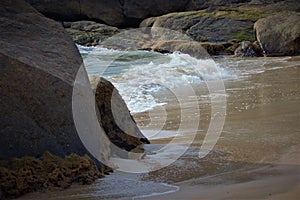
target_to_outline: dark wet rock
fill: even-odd
[[[226,6],[230,5],[237,4],[247,3],[251,1],[252,0],[207,0],[190,0],[188,4],[187,5],[186,10],[198,10],[205,9],[211,7],[222,6]]]
[[[159,27],[178,31],[183,32],[190,36],[193,40],[201,42],[221,42],[228,41],[232,39],[240,39],[240,37],[244,37],[248,39],[254,38],[253,29],[253,22],[249,20],[242,20],[224,16],[220,17],[215,16],[211,16],[207,13],[202,11],[192,11],[194,12],[189,12],[175,13],[169,14],[156,18],[155,22],[153,23],[153,27]]]
[[[60,24],[43,16],[22,0],[0,1],[0,29],[1,33],[0,66],[1,75],[0,82],[1,95],[0,106],[1,113],[0,120],[0,163],[4,168],[0,169],[1,188],[0,196],[16,197],[24,193],[46,188],[66,188],[73,182],[89,183],[110,170],[106,165],[110,154],[110,143],[106,135],[121,148],[134,151],[143,151],[137,146],[143,143],[148,143],[147,139],[141,134],[121,97],[112,92],[114,87],[107,81],[101,81],[96,91],[96,98],[100,111],[95,106],[95,98],[79,52],[71,38]],[[89,31],[103,27],[97,24],[88,22],[80,23],[67,23],[63,25]],[[111,102],[116,102],[117,108],[114,117],[112,113]],[[3,161],[8,161],[6,165],[2,165]],[[48,151],[52,154],[44,154]]]
[[[76,0],[56,0],[52,1],[42,0],[25,0],[28,2],[35,8],[46,16],[59,21],[76,21],[88,19],[114,26],[123,27],[131,27],[138,26],[140,22],[144,19],[148,17],[162,15],[171,12],[179,11],[183,11],[188,0],[162,0],[158,1],[148,0],[144,1],[136,0],[112,0],[108,1],[104,0],[86,0],[82,1]]]
[[[241,42],[239,47],[235,49],[234,54],[235,56],[242,57],[256,57],[258,56],[253,48],[252,49],[253,45],[252,46],[251,42],[247,41],[243,41]]]
[[[1,96],[0,107],[1,113],[0,134],[1,138],[0,143],[0,158],[5,160],[15,157],[32,156],[34,157],[42,155],[45,151],[50,151],[55,155],[63,157],[72,153],[83,155],[87,154],[91,156],[81,141],[77,133],[73,118],[72,109],[72,97],[74,81],[78,71],[82,65],[82,59],[73,41],[60,24],[52,20],[46,18],[31,7],[26,3],[20,0],[14,1],[1,1],[0,5],[0,24],[1,36],[0,41],[1,47],[0,51],[1,75],[0,81],[1,91]]]
[[[65,27],[67,32],[72,36],[74,42],[75,42],[82,45],[88,45],[86,46],[92,45],[96,45],[119,32],[119,29],[115,27],[110,26],[103,24],[98,23],[91,21],[79,21],[75,22],[63,22],[63,26]]]
[[[93,86],[95,94],[96,104],[99,111],[100,119],[99,123],[100,123],[111,142],[119,148],[128,151],[141,151],[140,145],[149,143],[148,139],[143,135],[137,126],[128,109],[127,106],[116,88],[110,82],[103,78],[95,77],[90,77],[92,86]],[[112,148],[115,150],[117,148]]]
[[[292,55],[300,54],[300,13],[292,12],[282,12],[259,20],[255,23],[254,27],[256,34],[257,39],[260,45],[263,50],[265,55],[269,56],[273,56]]]
[[[37,10],[46,16],[50,18],[54,19],[58,21],[76,21],[88,19],[93,20],[97,20],[98,22],[102,22],[114,26],[118,26],[124,24],[124,18],[122,6],[119,0],[112,0],[108,1],[104,0],[86,0],[82,1],[76,0],[54,0],[50,1],[46,0],[25,0],[28,2]]]
[[[219,10],[223,11],[226,10],[233,15],[237,14],[240,15],[246,12],[246,19],[250,20],[254,22],[253,18],[259,19],[261,16],[265,16],[269,13],[273,13],[282,10],[296,10],[299,6],[298,0],[235,0],[211,0],[207,1],[203,0],[134,0],[86,0],[82,1],[78,0],[54,0],[50,1],[46,0],[25,0],[28,2],[35,8],[46,16],[59,21],[71,21],[90,20],[105,24],[124,28],[125,27],[137,27],[145,18],[160,16],[168,13],[186,11],[193,11],[205,9],[210,12],[215,12],[222,15],[223,13],[218,12]],[[249,11],[255,15],[249,15]],[[245,19],[245,18],[234,18],[237,19]],[[238,7],[242,7],[241,11]]]
[[[185,10],[185,6],[188,2],[188,0],[146,0],[142,1],[138,0],[124,0],[123,8],[124,12],[124,14],[128,19],[135,20],[140,23],[143,19],[154,16],[159,16],[167,13],[174,12],[183,11]]]

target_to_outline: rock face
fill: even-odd
[[[216,6],[224,6],[234,4],[247,3],[251,1],[252,0],[207,0],[209,1],[203,0],[190,0],[188,4],[187,5],[186,10],[196,10],[205,9],[209,7]]]
[[[257,39],[259,42],[263,50],[265,55],[270,56],[287,55],[291,55],[300,54],[300,13],[292,12],[283,12],[259,20],[255,23],[254,27]]]
[[[123,8],[124,12],[124,16],[129,20],[130,20],[135,24],[134,22],[141,22],[143,19],[154,16],[159,16],[168,13],[173,12],[184,11],[186,4],[190,1],[188,0],[142,0],[144,1],[136,0],[124,0]]]
[[[236,19],[229,17],[225,17],[209,16],[202,11],[194,11],[192,12],[172,13],[156,18],[155,22],[153,23],[153,27],[158,27],[170,29],[186,33],[189,37],[190,36],[193,40],[203,42],[207,41],[210,42],[222,42],[227,41],[233,39],[240,39],[239,36],[240,35],[251,38],[253,33],[252,29],[253,25],[253,22],[246,20],[242,20]]]
[[[45,151],[49,151],[54,154],[63,157],[71,153],[76,153],[80,155],[88,154],[87,150],[81,142],[77,134],[76,128],[74,125],[72,113],[72,98],[73,84],[78,70],[82,64],[82,60],[78,51],[72,40],[64,30],[61,25],[54,21],[46,18],[36,11],[23,1],[1,1],[0,6],[0,24],[1,36],[0,41],[1,47],[0,51],[1,75],[0,83],[1,89],[1,97],[0,106],[1,114],[0,133],[1,137],[0,144],[0,158],[5,160],[12,157],[33,156],[41,156]]]
[[[100,119],[99,123],[100,123],[111,142],[119,148],[127,151],[131,151],[140,145],[145,143],[149,143],[148,139],[141,133],[130,113],[124,101],[118,92],[118,90],[108,81],[103,78],[97,78],[91,77],[91,82],[94,88],[95,96],[96,100],[96,104],[99,111]]]
[[[141,21],[147,17],[156,16],[176,11],[183,11],[188,0],[155,0],[157,1],[149,0],[142,1],[136,0],[121,0],[123,1],[115,0],[86,0],[82,1],[78,0],[54,0],[50,1],[46,0],[25,0],[28,2],[35,8],[46,16],[56,20],[63,21],[75,21],[89,19],[94,20],[98,22],[103,22],[108,25],[122,27],[138,26]]]
[[[24,193],[52,187],[65,188],[73,182],[79,182],[88,183],[102,176],[112,168],[104,166],[109,165],[110,143],[109,139],[120,148],[128,151],[138,149],[140,153],[143,148],[137,148],[141,143],[150,143],[142,134],[137,127],[120,95],[114,92],[114,86],[103,79],[99,82],[96,92],[96,100],[78,50],[70,37],[59,23],[46,18],[35,10],[28,4],[22,0],[0,1],[0,28],[1,34],[0,43],[1,47],[0,52],[0,89],[1,93],[0,100],[0,197],[15,197]],[[116,113],[113,113],[112,105],[116,106]],[[82,23],[72,25],[81,27]],[[4,162],[9,163],[3,167]],[[82,26],[86,28],[90,26]]]
[[[78,21],[76,22],[63,22],[63,25],[66,30],[72,37],[74,42],[75,42],[82,45],[88,45],[86,46],[92,45],[96,45],[108,38],[119,32],[118,28],[110,26],[104,24],[100,24],[92,21]]]
[[[119,101],[119,111],[125,114],[117,113],[122,117],[123,123],[127,125],[122,133],[114,125],[115,131],[110,125],[116,123],[111,115],[110,109],[112,96],[105,97],[100,104],[106,108],[101,114],[102,118],[97,115],[98,111],[95,107],[95,97],[91,89],[90,83],[83,65],[81,57],[74,43],[60,24],[43,16],[21,0],[13,1],[1,1],[0,6],[0,26],[1,36],[0,41],[1,47],[0,52],[1,76],[0,81],[1,95],[0,108],[1,112],[0,125],[0,160],[8,160],[13,157],[33,156],[38,157],[47,151],[61,157],[74,153],[82,156],[86,154],[92,158],[106,164],[109,156],[109,141],[106,135],[120,139],[124,149],[129,150],[144,142],[149,142],[142,135],[137,128],[120,96],[116,97]],[[111,84],[107,84],[97,90],[97,94],[101,96],[102,88],[105,95],[114,88]],[[130,134],[133,138],[129,141],[126,134]],[[98,167],[102,165],[97,161]],[[106,128],[109,132],[105,133]]]
[[[44,0],[25,0],[29,3],[36,9],[40,12],[46,16],[59,21],[74,21],[90,19],[94,19],[99,22],[103,22],[107,24],[115,26],[121,26],[124,22],[124,18],[121,4],[119,0],[86,0],[82,1],[78,0],[50,0],[52,1]]]
[[[253,12],[258,16],[261,14],[267,13],[274,7],[275,3],[278,5],[276,10],[282,10],[288,7],[288,10],[295,9],[295,4],[299,9],[298,0],[207,0],[142,0],[94,0],[36,0],[25,0],[28,2],[35,8],[46,16],[59,21],[71,21],[90,20],[113,26],[122,27],[137,27],[141,21],[149,17],[154,17],[173,12],[190,11],[194,11],[208,8],[211,11],[217,10],[219,7],[230,6],[230,10],[234,12],[234,10],[231,10],[233,6],[245,5],[245,7],[252,5],[264,7],[270,6],[262,12]],[[286,6],[289,4],[293,6]]]

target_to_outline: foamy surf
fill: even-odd
[[[223,69],[216,65],[212,59],[199,60],[186,54],[176,52],[169,54],[163,54],[155,52],[141,51],[123,51],[107,49],[102,47],[85,47],[78,45],[78,47],[83,56],[84,61],[88,74],[91,75],[101,76],[112,82],[119,91],[126,102],[131,113],[137,113],[150,110],[158,106],[162,106],[167,103],[156,97],[157,92],[165,90],[170,90],[188,85],[193,85],[202,84],[209,80],[219,80],[222,78],[226,78],[232,76]]]

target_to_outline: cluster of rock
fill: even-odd
[[[91,79],[93,90],[85,70],[82,59],[73,41],[83,45],[102,45],[109,48],[150,50],[165,53],[180,51],[200,58],[211,55],[234,54],[238,56],[271,56],[300,54],[300,5],[297,0],[251,0],[219,1],[187,0],[149,0],[145,1],[135,0],[88,0],[84,1],[76,0],[26,0],[0,1],[0,19],[1,45],[0,54],[1,74],[0,83],[1,95],[0,108],[1,112],[0,125],[0,161],[9,161],[0,167],[1,182],[0,197],[15,197],[26,192],[49,188],[67,187],[73,182],[88,183],[108,172],[111,168],[106,166],[109,162],[109,157],[114,149],[122,149],[126,152],[140,152],[144,150],[139,145],[149,142],[138,129],[124,102],[113,85],[104,79]],[[122,28],[141,27],[138,29],[122,30]],[[57,22],[45,17],[39,12],[62,23]]]
[[[207,50],[210,55],[263,56],[294,55],[299,54],[299,29],[300,24],[299,15],[300,5],[296,0],[284,1],[251,1],[247,0],[241,1],[202,1],[198,0],[176,1],[172,1],[166,0],[158,2],[152,1],[142,1],[126,0],[103,5],[104,1],[100,1],[94,2],[94,8],[100,7],[104,8],[109,7],[106,14],[99,12],[99,16],[89,7],[84,5],[93,1],[86,1],[82,5],[81,14],[99,22],[89,21],[63,22],[63,25],[73,38],[74,42],[84,45],[103,45],[103,41],[110,37],[123,31],[122,28],[137,26],[141,28],[162,28],[177,31],[184,34]],[[77,17],[66,18],[61,15],[59,6],[68,6],[62,3],[58,5],[55,9],[47,6],[48,4],[43,1],[29,1],[34,6],[46,15],[55,11],[55,19],[60,20],[68,19],[72,20],[81,19]],[[141,36],[137,36],[133,39],[135,44],[139,43],[139,45],[133,45],[138,49],[157,50],[161,52],[170,52],[172,49],[165,49],[157,48],[157,43],[169,43],[183,45],[181,41],[179,42],[172,38],[152,42],[156,46],[149,46],[149,40],[146,45],[143,40],[137,41]],[[131,42],[126,38],[128,44],[126,49],[132,49]],[[147,37],[152,37],[150,30]],[[119,16],[123,17],[109,21]],[[119,8],[120,15],[115,9]],[[108,13],[113,10],[115,13]],[[113,3],[115,6],[111,7]],[[109,15],[111,18],[107,19]]]
[[[279,2],[283,2],[279,7],[285,7],[286,2],[283,0],[142,0],[144,1],[136,0],[86,0],[82,1],[78,0],[25,0],[40,12],[50,18],[60,21],[77,21],[85,19],[92,19],[97,22],[101,22],[110,26],[125,27],[138,27],[141,21],[147,18],[155,16],[159,16],[170,13],[175,12],[189,11],[206,9],[208,8],[213,9],[220,6],[227,6],[244,4],[249,5],[264,5]],[[293,1],[297,3],[297,0],[289,0],[289,2]]]
[[[24,193],[41,189],[67,187],[73,182],[87,183],[102,176],[110,170],[109,159],[111,152],[111,144],[115,142],[118,147],[127,151],[136,149],[143,150],[137,146],[149,142],[138,129],[124,102],[113,85],[102,79],[97,81],[95,94],[92,89],[79,52],[71,37],[59,23],[42,15],[23,0],[0,1],[0,30],[1,34],[0,41],[1,46],[0,53],[0,70],[1,74],[0,83],[1,92],[0,101],[0,163],[8,163],[0,166],[0,197],[15,197]],[[118,105],[118,113],[112,116],[112,100]],[[118,128],[122,121],[122,128]],[[105,98],[101,98],[102,92]]]
[[[103,24],[98,23],[91,21],[78,21],[76,22],[63,22],[63,26],[67,32],[71,35],[74,41],[75,42],[81,45],[92,46],[97,45],[108,38],[118,33],[119,33],[119,29],[115,27],[110,26]]]

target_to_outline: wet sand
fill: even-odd
[[[145,179],[172,183],[180,187],[179,191],[165,195],[151,197],[147,199],[298,199],[300,195],[300,98],[300,66],[299,57],[294,57],[286,62],[278,64],[274,62],[266,66],[265,72],[254,73],[237,80],[225,80],[227,99],[227,107],[226,122],[220,137],[212,153],[202,159],[191,156],[187,159],[180,159],[172,165],[159,171],[150,173]],[[201,146],[210,121],[210,101],[204,97],[199,102],[201,114],[200,121],[200,127],[192,145],[197,148]],[[179,105],[175,98],[169,102],[166,111],[167,120],[164,124],[164,130],[177,130],[179,122],[178,117],[181,109],[189,109],[189,103]],[[160,119],[161,111],[152,110],[150,115],[145,113],[134,116],[141,128],[155,130],[156,126],[160,125]],[[152,143],[167,144],[172,138],[167,139],[154,139]],[[191,123],[197,123],[192,119],[193,111],[190,110],[190,115],[180,117],[189,118]],[[204,88],[198,88],[198,93],[202,95],[208,91]],[[180,136],[182,140],[189,135],[187,130],[186,136]],[[172,175],[171,171],[177,171],[176,175]],[[274,69],[276,65],[280,66]],[[183,160],[184,164],[180,164]]]

